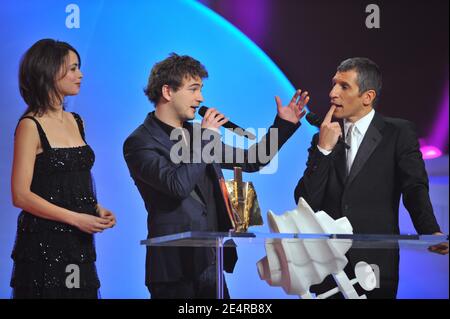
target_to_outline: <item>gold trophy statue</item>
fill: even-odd
[[[254,188],[252,182],[242,182],[242,169],[239,167],[234,167],[234,179],[224,182],[228,196],[228,200],[226,197],[227,206],[231,221],[235,232],[246,232],[249,226],[259,225],[263,225],[263,221],[256,193]]]

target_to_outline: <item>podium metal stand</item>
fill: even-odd
[[[301,234],[279,233],[265,233],[249,232],[245,233],[225,232],[205,232],[192,231],[146,239],[141,241],[141,245],[165,247],[213,247],[216,251],[216,264],[217,298],[222,300],[224,296],[223,269],[223,257],[224,247],[229,246],[241,247],[245,245],[264,245],[269,241],[273,243],[278,241],[289,240],[289,242],[310,242],[331,241],[335,242],[344,241],[351,241],[351,249],[371,249],[375,248],[394,249],[412,249],[421,251],[424,253],[432,253],[427,251],[430,246],[446,242],[448,245],[448,235],[382,235],[376,234],[372,235],[360,234]],[[448,256],[441,256],[447,260],[446,267],[447,281],[448,283]]]

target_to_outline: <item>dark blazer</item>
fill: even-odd
[[[418,234],[429,234],[440,231],[435,218],[429,196],[428,179],[418,142],[414,125],[406,120],[384,117],[376,112],[365,135],[355,158],[349,175],[346,174],[346,155],[344,146],[339,143],[327,157],[317,149],[318,134],[314,135],[309,152],[307,167],[295,190],[295,202],[302,196],[315,211],[322,210],[335,219],[345,216],[349,219],[355,234],[399,234],[399,208],[400,196],[403,195],[403,202],[409,213]],[[361,254],[370,250],[352,250],[349,261],[351,265],[361,260],[380,266],[381,284],[385,280],[390,282],[391,288],[396,290],[398,279],[398,268],[399,258],[397,250],[371,250],[372,254]]]
[[[197,182],[199,177],[205,174],[207,169],[212,166],[215,194],[220,194],[216,202],[217,209],[218,231],[227,231],[232,228],[219,185],[219,179],[223,176],[220,168],[231,169],[236,166],[240,166],[245,172],[253,172],[257,171],[267,164],[259,161],[249,164],[248,159],[253,148],[258,148],[267,138],[267,145],[270,145],[270,134],[265,135],[260,143],[254,145],[248,150],[236,149],[221,143],[222,156],[231,151],[235,159],[239,152],[244,158],[244,163],[213,163],[209,165],[203,162],[199,163],[182,163],[176,164],[171,161],[170,154],[171,148],[176,142],[169,139],[168,135],[157,122],[152,111],[143,122],[125,141],[123,150],[125,159],[132,177],[144,201],[148,216],[148,238],[189,231],[212,231],[208,227],[205,205],[199,200]],[[147,247],[146,270],[146,283],[176,281],[186,278],[195,278],[208,264],[212,262],[213,256],[208,256],[208,250],[195,248]],[[295,125],[276,116],[274,123],[270,128],[278,128],[278,149],[282,146],[301,124]],[[231,272],[237,259],[233,252],[228,252],[230,257],[224,256],[225,271]]]

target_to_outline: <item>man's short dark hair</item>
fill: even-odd
[[[361,57],[355,57],[344,60],[338,67],[337,70],[339,72],[344,72],[352,70],[355,70],[357,74],[357,82],[359,89],[360,94],[361,94],[369,90],[373,90],[376,92],[376,96],[373,102],[373,106],[374,108],[377,104],[381,95],[382,83],[382,76],[380,71],[378,65],[371,60],[367,58]]]
[[[198,60],[186,55],[180,56],[175,53],[171,53],[168,58],[155,64],[152,69],[149,77],[148,84],[144,91],[150,101],[156,105],[159,101],[162,95],[162,86],[167,85],[176,91],[181,87],[184,78],[199,78],[203,79],[208,77],[208,73],[204,66]]]

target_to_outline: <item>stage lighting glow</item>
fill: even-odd
[[[438,148],[434,146],[430,145],[425,145],[420,148],[421,153],[422,151],[423,159],[432,159],[440,157],[442,155],[442,151]]]

